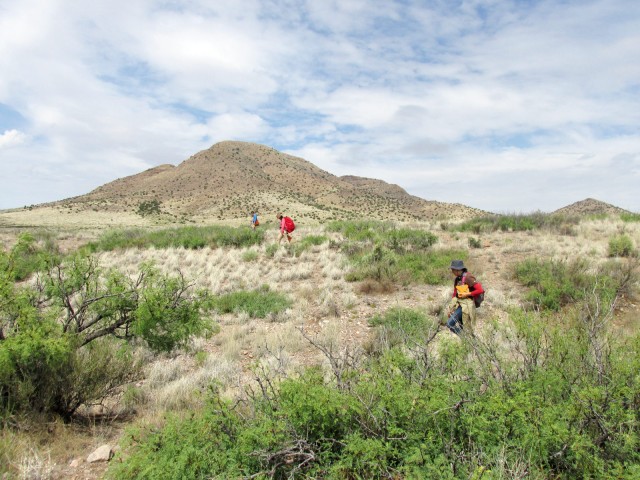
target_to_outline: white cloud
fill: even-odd
[[[448,2],[337,0],[248,0],[241,2],[121,0],[70,3],[62,0],[0,1],[0,133],[0,173],[13,187],[0,192],[0,209],[77,195],[114,179],[163,163],[177,163],[218,140],[235,139],[259,142],[303,157],[334,173],[370,176],[396,183],[425,198],[448,201],[468,196],[469,204],[492,210],[552,208],[600,193],[626,208],[640,210],[634,190],[640,174],[632,166],[640,157],[640,56],[639,11],[634,0],[545,2],[473,0],[455,4]],[[466,194],[452,191],[451,180],[462,173]],[[3,105],[14,114],[3,117]]]
[[[6,131],[0,135],[0,149],[14,147],[22,144],[27,141],[27,137],[24,133],[14,129]]]

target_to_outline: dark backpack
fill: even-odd
[[[286,231],[289,233],[293,232],[295,229],[295,225],[293,221],[290,217],[284,217],[285,227]]]
[[[477,308],[479,308],[484,300],[485,295],[484,290],[482,293],[473,297],[475,306]],[[480,288],[483,289],[481,284],[478,282],[476,282],[476,285],[480,285]]]

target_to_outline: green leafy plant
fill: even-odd
[[[482,248],[482,243],[480,240],[480,239],[473,237],[469,237],[468,242],[470,248],[472,248],[477,249]]]
[[[244,262],[248,262],[248,263],[256,261],[258,257],[258,252],[251,250],[242,253],[242,259]]]
[[[249,389],[245,402],[227,402],[213,389],[206,408],[182,417],[172,414],[162,427],[142,425],[126,434],[126,444],[110,467],[109,478],[265,478],[514,478],[634,478],[640,471],[639,426],[636,420],[640,390],[640,336],[616,339],[600,328],[603,313],[586,310],[566,318],[558,327],[549,326],[548,318],[532,312],[512,311],[515,332],[497,331],[487,337],[440,342],[437,349],[430,348],[431,337],[417,340],[425,318],[416,312],[397,310],[376,318],[376,327],[415,331],[417,341],[392,345],[370,357],[358,357],[322,347],[334,376],[314,367],[297,376],[283,379],[257,377],[258,386]]]
[[[192,336],[206,334],[212,327],[204,315],[209,307],[207,292],[194,290],[184,277],[163,275],[150,264],[143,265],[139,275],[133,279],[114,270],[103,270],[95,258],[78,253],[62,263],[55,265],[41,274],[39,281],[31,285],[16,286],[7,268],[0,271],[0,411],[9,414],[16,411],[56,412],[68,420],[80,405],[88,401],[101,399],[137,376],[139,366],[126,340],[138,339],[156,351],[168,351],[185,346]]]
[[[211,306],[221,313],[233,313],[244,312],[253,318],[264,318],[269,314],[282,312],[291,306],[291,301],[285,296],[277,292],[273,292],[266,286],[261,289],[253,291],[238,291],[216,297],[211,300]]]
[[[244,248],[263,243],[264,230],[254,230],[248,227],[240,227],[236,228],[223,226],[185,227],[164,229],[152,231],[140,229],[116,230],[106,232],[97,241],[88,243],[85,248],[92,252],[131,248],[178,248],[197,249],[205,247],[223,247]]]
[[[640,222],[640,213],[634,213],[628,212],[630,213],[622,213],[620,214],[620,218],[622,221],[630,223],[631,222]]]
[[[139,203],[136,212],[137,213],[142,216],[147,216],[161,213],[161,202],[156,199],[152,199],[154,200],[143,201]]]
[[[535,307],[556,311],[567,305],[583,299],[589,294],[594,293],[605,302],[611,302],[616,296],[629,282],[631,277],[618,274],[606,265],[602,266],[594,274],[592,269],[586,260],[578,260],[571,262],[567,262],[552,260],[541,260],[531,258],[519,263],[515,266],[514,277],[521,283],[530,288],[526,297]],[[625,269],[621,271],[631,271]]]
[[[608,255],[611,257],[629,257],[633,255],[635,251],[632,239],[628,235],[619,235],[610,239],[609,244]]]

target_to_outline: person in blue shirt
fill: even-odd
[[[251,227],[255,230],[256,227],[259,226],[258,213],[254,211],[252,213]]]

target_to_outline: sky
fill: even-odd
[[[220,141],[236,140],[260,143],[307,160],[330,173],[382,179],[426,200],[459,203],[497,213],[548,212],[590,197],[636,212],[640,211],[640,4],[635,0],[149,0],[0,0],[0,210],[82,195],[105,183],[166,163],[175,165]]]

